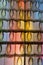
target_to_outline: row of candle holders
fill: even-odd
[[[25,64],[28,65],[43,65],[43,56],[42,58],[38,57],[25,57],[25,59],[24,61],[24,57],[23,57],[17,56],[19,57],[6,57],[0,58],[0,63],[1,65],[9,65],[7,64],[12,65],[24,65],[24,62],[26,60]],[[3,63],[1,63],[2,62],[3,60]],[[8,59],[9,59],[9,60],[8,61]]]
[[[13,10],[8,11],[6,10],[0,10],[0,18],[4,18],[9,19],[9,18],[13,19],[11,18],[16,19],[24,19],[24,15],[26,15],[26,19],[25,20],[33,19],[37,19],[41,20],[39,19],[43,20],[43,12],[37,12],[39,11],[35,12],[31,11],[32,12],[28,11],[24,12],[23,10],[18,11],[20,10],[17,11]]]
[[[21,32],[15,32],[17,33],[9,32],[5,33],[7,32],[0,32],[0,41],[16,41],[20,42],[25,41],[32,42],[33,41],[37,42],[35,41],[42,42],[43,42],[43,33],[37,33],[25,32],[27,33]]]
[[[43,45],[40,45],[36,44],[38,45],[33,44],[35,45],[29,44],[24,45],[26,44],[10,44],[2,45],[1,43],[0,48],[0,54],[9,54],[7,55],[15,54],[19,54],[17,55],[21,54],[19,55],[28,54],[28,55],[35,54],[43,54]],[[25,51],[24,52],[24,50],[25,50]]]
[[[29,30],[27,31],[31,30],[35,31],[33,30],[42,30],[43,32],[43,22],[39,22],[27,21],[26,22],[21,20],[20,21],[18,20],[19,21],[12,20],[8,21],[4,20],[0,20],[0,31],[1,29],[8,30]]]
[[[24,1],[20,1],[18,0],[19,2],[12,0],[1,0],[0,3],[0,8],[7,8],[5,7],[9,8],[22,9],[24,9],[25,5]],[[27,1],[26,4],[26,9],[34,9],[32,8],[36,9],[43,10],[43,3],[40,3],[40,0],[39,2],[37,1],[38,2],[33,2],[33,3],[29,1]],[[27,6],[28,4],[28,8]],[[21,5],[22,5],[22,6],[21,7]]]
[[[28,41],[29,42],[33,41],[37,42],[35,41],[41,42],[42,41],[43,43],[43,33],[39,33],[41,32],[37,33],[25,32],[26,33],[22,32],[0,32],[0,42],[2,42],[6,41],[7,44],[3,45],[4,44],[0,44],[0,65],[9,65],[7,64],[12,65],[26,65],[24,64],[29,65],[43,65],[43,57],[40,55],[40,57],[37,56],[37,57],[32,56],[34,57],[26,57],[29,55],[34,54],[43,54],[43,45],[38,45],[38,42],[37,45],[33,44],[35,45],[30,44],[26,44],[26,46],[24,42],[24,44],[19,43],[21,44],[15,44],[17,43],[12,44],[8,44],[7,41],[14,42],[14,41],[18,42],[23,41],[21,42],[25,41],[23,42]],[[43,12],[40,12],[43,10],[43,3],[37,2],[33,2],[33,3],[29,1],[25,2],[22,0],[23,1],[18,1],[18,2],[15,0],[0,0],[0,19],[3,19],[4,18],[8,20],[9,19],[15,19],[13,22],[12,20],[10,21],[0,20],[0,31],[2,29],[6,30],[5,29],[9,30],[7,29],[12,30],[21,30],[19,29],[24,30],[24,29],[29,30],[33,30],[34,27],[34,31],[36,28],[36,30],[40,30],[38,29],[43,30],[43,21],[42,23],[38,22],[36,23],[35,21],[33,24],[33,20],[31,23],[31,21],[27,21],[25,22],[25,20],[31,19],[32,19],[36,20],[34,19],[43,20]],[[10,56],[10,54],[14,54],[16,55],[14,56],[10,57],[1,57],[1,54],[3,56],[3,54],[9,55]],[[40,10],[42,10],[39,12],[40,11],[35,12],[31,11],[26,11],[25,13],[25,9],[28,10],[28,9],[32,9],[37,10],[35,9]],[[24,21],[22,20],[20,21],[16,19],[25,19]],[[11,9],[16,9],[14,10],[9,10]],[[19,55],[17,56],[16,56],[17,53]],[[22,55],[23,55],[23,57],[19,56]],[[5,7],[6,10],[4,10]],[[27,54],[27,56],[24,55]],[[18,21],[15,21],[16,20]]]

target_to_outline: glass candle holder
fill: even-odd
[[[25,40],[26,38],[26,41],[31,41],[32,37],[32,34],[29,32],[25,34],[26,36]]]
[[[31,18],[31,14],[30,11],[27,11],[26,14],[26,19],[30,19]]]
[[[6,53],[9,54],[10,54],[11,50],[11,44],[7,44]]]
[[[25,23],[26,23],[25,27],[26,25],[26,30],[29,30],[30,26],[30,21],[26,21]]]
[[[38,45],[37,48],[38,54],[41,54],[42,50],[42,45]]]
[[[21,40],[24,41],[24,34],[26,33],[22,32],[21,35]]]
[[[2,2],[3,8],[7,5],[7,0],[3,0]]]
[[[4,36],[4,35],[1,31],[0,33],[0,41],[2,41]]]
[[[24,45],[22,43],[20,46],[20,53],[23,54],[24,54]]]
[[[9,12],[10,18],[13,18],[14,12],[15,11],[10,10],[10,14]]]
[[[24,29],[25,22],[21,20],[22,21],[18,21],[18,28],[20,29]]]
[[[12,32],[10,32],[9,37],[10,41],[13,41],[14,37],[14,33]]]
[[[38,65],[42,65],[42,59],[40,58],[38,58],[37,63]]]
[[[37,33],[37,37],[38,41],[41,41],[42,37],[42,34],[41,33]]]
[[[39,22],[39,29],[42,30],[42,23]]]
[[[1,21],[0,19],[0,29],[2,29],[3,23],[2,19]]]
[[[19,13],[19,17],[20,19],[24,19],[24,11],[20,10]]]
[[[29,58],[28,63],[29,65],[33,65],[33,58]]]
[[[20,57],[18,57],[17,61],[17,65],[22,65],[22,58]]]
[[[18,4],[18,8],[20,9],[24,9],[24,1],[19,1]]]
[[[27,44],[27,53],[30,54],[31,54],[32,50],[32,47],[30,43],[28,46]]]
[[[1,16],[4,17],[6,16],[6,11],[4,10],[1,11]]]
[[[14,3],[14,1],[12,0],[10,1],[10,5],[13,9]]]
[[[40,3],[38,2],[36,2],[36,8],[39,9]]]
[[[32,35],[29,31],[29,33],[27,33],[27,38],[29,42],[32,38]]]
[[[11,21],[13,20],[9,21],[9,29],[13,29],[13,21]]]
[[[42,13],[40,12],[38,14],[40,20],[42,17]]]

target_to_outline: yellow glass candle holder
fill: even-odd
[[[33,58],[29,58],[28,63],[29,65],[33,65]]]
[[[32,50],[32,47],[30,43],[28,46],[27,44],[27,53],[30,54],[31,54]]]
[[[18,21],[18,28],[20,29],[24,29],[25,22],[23,21]]]
[[[32,35],[29,31],[27,34],[26,32],[26,41],[31,41],[32,37]]]
[[[21,35],[21,40],[24,41],[24,32],[22,32]]]
[[[30,26],[30,22],[29,21],[25,22],[26,24],[26,30],[29,30]]]
[[[24,54],[24,45],[21,44],[20,47],[20,53],[23,54]]]
[[[19,13],[19,17],[20,19],[24,19],[24,11],[20,10]]]
[[[17,61],[17,65],[22,65],[22,58],[20,57],[18,57]]]
[[[26,17],[27,21],[29,19],[31,19],[31,15],[30,11],[27,11],[26,13]]]

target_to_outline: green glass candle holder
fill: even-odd
[[[4,10],[1,11],[1,16],[4,17],[6,16],[6,11]]]
[[[2,29],[3,23],[2,19],[1,21],[0,19],[0,29]]]
[[[0,32],[0,41],[4,40],[3,39],[3,34],[4,33]]]
[[[2,3],[4,8],[7,4],[7,0],[3,0]]]

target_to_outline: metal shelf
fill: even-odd
[[[32,10],[34,9],[21,9],[9,8],[10,9],[6,8],[0,8],[0,10],[3,10],[8,11],[13,10],[14,12],[14,9],[17,13],[17,11],[21,11],[21,10],[25,12],[28,11],[36,12],[40,12],[43,13],[43,10],[37,9]]]
[[[0,54],[0,57],[15,57],[19,56],[20,57],[25,57],[23,56],[28,57],[36,57],[39,56],[37,57],[43,56],[43,54],[29,54],[31,55],[25,54]]]
[[[39,44],[43,44],[43,40],[42,42],[40,41],[41,42],[35,41],[37,42],[33,41],[28,42],[30,41],[20,41],[22,42],[18,41],[0,41],[0,45],[3,44],[3,45],[6,44],[25,44],[23,43],[28,44],[34,44],[32,45],[36,44],[35,45]]]
[[[4,29],[0,29],[0,32],[24,32],[24,33],[28,32],[35,33],[40,33],[38,32],[43,33],[43,30],[19,30],[21,29],[16,30]]]
[[[5,18],[0,18],[0,20],[4,20],[8,21],[13,20],[17,22],[23,20],[21,21],[27,22],[25,21],[37,22],[43,22],[43,20],[35,19],[26,19],[28,20],[24,19],[20,19],[8,18],[9,19]]]

